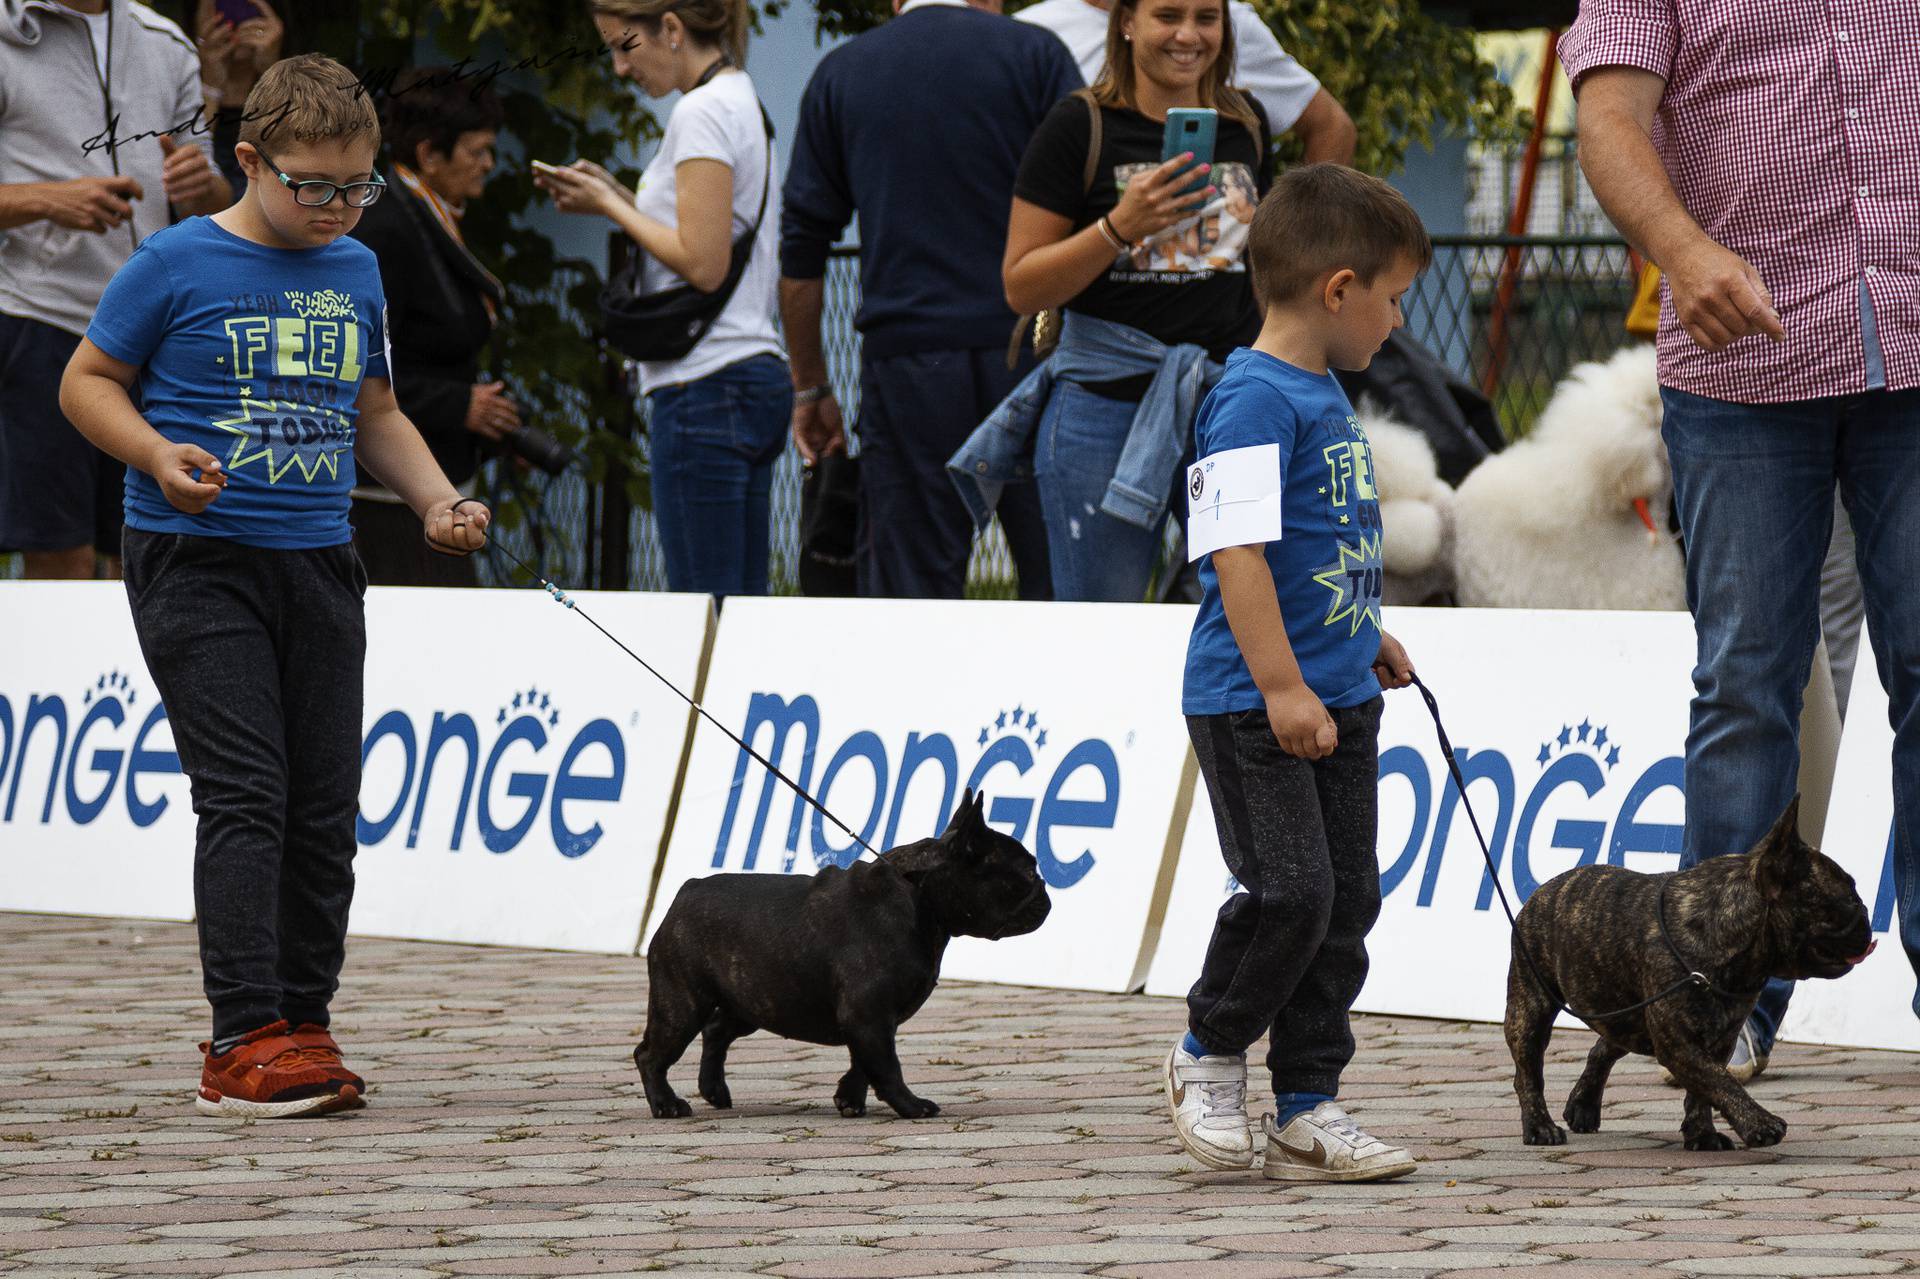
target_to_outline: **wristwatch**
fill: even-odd
[[[818,385],[794,390],[793,401],[796,406],[809,405],[830,397],[834,394],[832,386],[824,383]]]

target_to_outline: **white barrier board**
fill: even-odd
[[[1878,945],[1874,953],[1844,980],[1799,982],[1782,1027],[1782,1038],[1808,1042],[1920,1050],[1920,1021],[1912,1013],[1916,974],[1901,944],[1893,868],[1891,751],[1893,743],[1887,694],[1880,681],[1867,634],[1863,628],[1836,770],[1835,781],[1821,848],[1852,874],[1867,908]]]
[[[1021,840],[1038,858],[1052,895],[1053,913],[1038,932],[997,942],[959,938],[948,948],[942,973],[951,978],[1118,991],[1134,983],[1143,933],[1166,848],[1188,746],[1179,708],[1180,679],[1193,609],[1162,606],[734,598],[725,606],[708,674],[705,703],[711,712],[815,795],[877,850],[938,834],[967,785],[985,790],[989,823]],[[649,937],[686,880],[725,871],[804,873],[853,860],[859,849],[709,724],[698,728],[662,878],[649,919]]]
[[[354,933],[627,954],[635,949],[677,779],[689,714],[687,705],[592,627],[537,591],[373,588],[366,599],[369,631],[357,885],[350,927]],[[587,612],[690,694],[694,691],[713,606],[705,595],[582,592],[574,597]]]
[[[1468,779],[1469,791],[1515,911],[1533,887],[1576,865],[1600,861],[1650,873],[1676,868],[1683,819],[1682,766],[1694,645],[1687,614],[1387,608],[1384,618],[1439,701],[1448,732]],[[1510,933],[1472,828],[1446,770],[1430,716],[1416,689],[1388,692],[1380,735],[1379,858],[1384,906],[1368,940],[1371,973],[1356,1005],[1361,1010],[1499,1022],[1503,1016]],[[1203,782],[1195,797],[1159,947],[1146,986],[1150,994],[1184,995],[1198,975],[1216,913],[1232,890]]]
[[[118,582],[9,582],[0,582],[0,909],[191,920],[195,819],[165,714],[139,651],[124,590]]]

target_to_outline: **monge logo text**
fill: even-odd
[[[976,726],[948,725],[954,732],[909,730],[891,742],[869,728],[851,732],[828,751],[822,736],[822,710],[813,695],[751,694],[740,736],[880,851],[900,843],[903,804],[917,775],[937,776],[941,798],[931,829],[908,830],[906,840],[938,833],[964,785],[989,794],[987,817],[1033,851],[1044,880],[1055,889],[1072,887],[1094,869],[1098,858],[1090,848],[1063,848],[1061,830],[1112,830],[1118,812],[1122,782],[1119,756],[1106,739],[1059,737],[1038,711],[1023,703],[982,715]],[[793,871],[805,828],[813,866],[850,865],[862,852],[743,751],[737,751],[730,788],[710,863],[716,870],[728,867],[744,799],[758,781],[757,802],[735,867],[755,870],[776,798],[788,803],[780,869]],[[865,809],[843,812],[833,806],[837,784],[842,794],[866,800]],[[854,782],[842,786],[851,769]],[[816,772],[821,754],[828,762]]]

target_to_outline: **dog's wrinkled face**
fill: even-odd
[[[1787,969],[1779,975],[1797,978],[1836,978],[1846,974],[1872,951],[1874,945],[1868,913],[1851,876],[1831,859],[1804,843],[1797,833],[1797,801],[1750,853],[1754,883],[1767,905],[1769,917],[1787,938],[1782,960]]]
[[[995,939],[1028,933],[1038,929],[1050,913],[1050,899],[1033,855],[1014,839],[988,826],[984,816],[984,796],[968,791],[937,843],[944,846],[954,874],[942,877],[940,909],[955,933]]]

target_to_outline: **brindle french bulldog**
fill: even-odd
[[[1655,875],[1598,865],[1575,868],[1539,887],[1517,917],[1509,973],[1505,1033],[1513,1058],[1524,1141],[1533,1145],[1563,1145],[1567,1133],[1552,1122],[1543,1094],[1543,1059],[1555,1015],[1563,1003],[1583,1016],[1616,1014],[1698,971],[1711,986],[1690,985],[1642,1009],[1598,1018],[1596,1043],[1563,1111],[1568,1128],[1583,1133],[1599,1131],[1602,1093],[1612,1065],[1627,1052],[1653,1055],[1686,1090],[1682,1133],[1687,1150],[1727,1150],[1734,1143],[1715,1129],[1712,1111],[1718,1109],[1749,1148],[1777,1144],[1787,1129],[1784,1121],[1760,1107],[1726,1068],[1735,1038],[1767,979],[1839,978],[1864,959],[1874,946],[1867,911],[1846,871],[1798,838],[1798,797],[1761,841],[1747,853],[1713,857],[1686,871]]]
[[[692,1109],[668,1084],[667,1073],[698,1033],[703,1036],[698,1093],[716,1109],[732,1106],[723,1066],[732,1041],[761,1028],[791,1039],[849,1047],[852,1065],[835,1090],[835,1106],[845,1118],[864,1115],[868,1088],[905,1118],[937,1115],[940,1107],[908,1090],[895,1049],[896,1030],[920,1008],[936,986],[944,950],[954,935],[1000,938],[1032,932],[1043,923],[1052,905],[1034,857],[1014,839],[986,825],[983,798],[969,789],[942,836],[897,847],[870,861],[823,869],[815,875],[723,874],[690,881],[679,890],[649,949],[649,1018],[634,1057],[654,1117],[687,1117]]]

